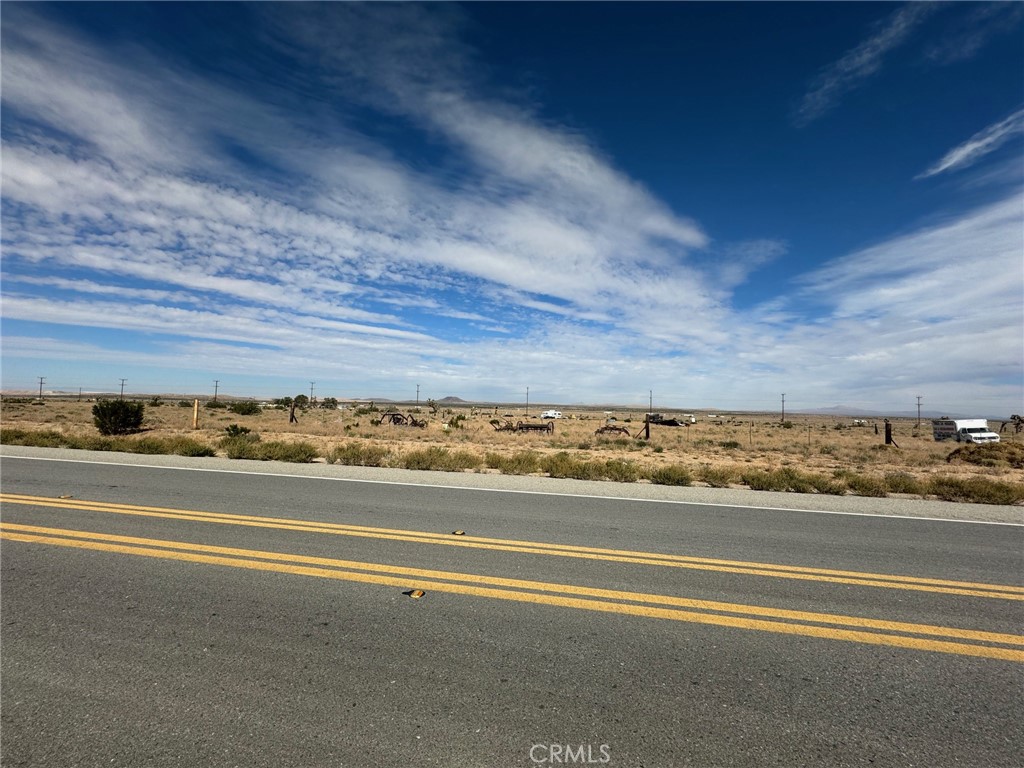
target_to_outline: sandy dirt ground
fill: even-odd
[[[1024,483],[1024,470],[1003,466],[984,466],[947,459],[960,445],[934,441],[929,420],[892,419],[893,444],[885,445],[885,425],[880,418],[856,424],[852,417],[788,414],[784,424],[779,414],[739,413],[694,413],[695,422],[687,426],[651,426],[649,439],[645,436],[643,410],[559,408],[564,416],[554,422],[554,433],[498,431],[495,426],[519,422],[540,423],[539,414],[546,406],[532,407],[528,416],[524,408],[504,406],[441,405],[437,411],[398,404],[348,404],[338,410],[311,409],[296,411],[298,423],[289,423],[289,410],[267,408],[259,415],[245,416],[199,404],[198,428],[193,430],[193,410],[170,398],[157,405],[146,399],[144,431],[137,437],[187,435],[216,447],[229,425],[237,424],[258,433],[263,440],[307,441],[324,453],[348,443],[382,446],[396,456],[433,445],[472,452],[484,459],[489,453],[510,456],[527,449],[544,455],[565,451],[578,460],[622,459],[649,468],[678,464],[692,471],[697,482],[713,468],[737,475],[753,468],[769,470],[787,467],[826,474],[844,470],[877,477],[900,472],[919,479],[932,475],[979,476],[1012,483]],[[54,431],[74,435],[96,435],[89,400],[5,398],[0,416],[3,427]],[[387,408],[426,422],[423,428],[378,422]],[[1004,442],[1024,442],[1009,424],[1001,435]],[[616,426],[629,434],[594,434],[604,426]],[[689,422],[682,412],[664,412],[665,417]],[[989,426],[998,432],[1001,423],[992,421]]]

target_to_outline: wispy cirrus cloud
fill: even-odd
[[[954,172],[970,166],[985,156],[995,151],[1014,136],[1024,132],[1024,109],[1019,109],[1004,119],[987,127],[970,137],[967,141],[951,150],[935,163],[915,178],[920,179],[931,177],[946,172]]]
[[[1009,401],[1019,394],[1024,368],[1024,307],[1021,302],[1021,287],[1024,283],[1024,230],[1020,227],[1024,195],[1019,189],[1002,200],[847,255],[799,279],[800,291],[783,306],[790,312],[771,352],[760,357],[767,361],[798,357],[809,379],[824,388],[839,386],[842,379],[852,388],[868,392],[882,388],[907,386],[907,402],[913,401],[909,389],[919,382],[981,400],[999,393]],[[792,322],[792,314],[801,315],[808,305],[824,308],[825,314],[816,322]],[[972,387],[956,369],[969,368],[977,386]]]
[[[976,55],[995,38],[1009,34],[1019,33],[1018,29],[1024,17],[1024,4],[1011,2],[988,2],[975,4],[967,13],[956,17],[956,26],[942,38],[927,47],[925,57],[926,61],[939,65],[946,65],[970,59]]]
[[[883,20],[875,33],[842,56],[839,60],[824,68],[814,80],[793,114],[794,123],[798,126],[804,126],[821,117],[835,107],[845,94],[859,87],[881,70],[886,55],[905,43],[915,29],[935,12],[938,4],[913,2],[903,6]]]
[[[970,307],[951,319],[917,287],[956,283],[956,264],[978,263],[992,275],[1009,264],[989,246],[1015,232],[1012,216],[966,212],[945,225],[855,253],[804,280],[800,294],[745,313],[732,306],[734,289],[786,255],[789,245],[748,228],[738,240],[715,239],[684,212],[674,210],[621,168],[581,131],[540,118],[526,99],[485,89],[474,52],[460,42],[458,6],[402,4],[254,5],[265,44],[300,68],[278,67],[271,77],[228,69],[213,76],[143,50],[105,46],[67,31],[30,5],[4,9],[3,105],[7,122],[3,140],[4,319],[24,324],[4,340],[4,356],[32,357],[44,350],[63,359],[221,372],[359,382],[366,393],[390,396],[411,380],[439,394],[512,398],[528,383],[554,399],[631,401],[649,389],[727,405],[758,405],[750,393],[784,391],[797,376],[808,399],[882,387],[898,364],[912,368],[915,380],[945,378],[947,358],[933,354],[938,333],[957,339],[960,362],[989,365],[975,338],[1003,354],[1016,340],[1014,305],[1006,284],[980,302],[1004,311]],[[919,21],[902,17],[903,32],[881,33],[821,86],[824,109],[869,75]],[[75,343],[55,338],[61,328],[74,328]]]
[[[408,323],[374,308],[411,287],[449,292],[464,305],[438,304],[437,317],[468,319],[480,314],[469,293],[490,297],[500,315],[533,309],[532,322],[546,323],[543,296],[565,316],[616,324],[643,334],[651,317],[708,307],[708,291],[692,290],[710,278],[686,261],[688,251],[704,247],[709,239],[693,221],[678,216],[571,131],[544,124],[522,108],[475,96],[445,10],[330,6],[325,17],[289,13],[275,31],[277,45],[312,62],[310,71],[340,97],[403,116],[448,145],[443,162],[459,164],[459,174],[425,175],[346,122],[346,115],[322,106],[281,115],[280,102],[295,98],[287,88],[252,101],[216,81],[198,79],[183,68],[166,78],[159,63],[136,50],[131,69],[119,65],[120,56],[97,49],[40,20],[14,26],[6,53],[4,105],[72,134],[93,150],[12,135],[5,146],[5,201],[37,226],[9,226],[8,251],[13,256],[183,286],[236,301],[289,307],[311,313],[402,326]],[[219,136],[283,174],[288,184],[276,183],[274,174],[240,177],[216,145]],[[651,304],[635,305],[620,294],[633,281],[660,286],[645,289]],[[95,90],[109,105],[85,111],[81,123],[73,118]],[[673,334],[678,345],[689,343],[711,325]],[[135,139],[113,130],[123,116]],[[149,129],[167,123],[182,126],[175,134]],[[201,106],[208,103],[229,105],[218,113]],[[343,291],[324,290],[324,284],[341,282]],[[326,24],[332,44],[323,43]]]

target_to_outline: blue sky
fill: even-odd
[[[663,3],[2,4],[2,388],[92,390],[146,392],[213,392],[263,397],[314,391],[320,396],[408,399],[451,396],[478,400],[577,403],[646,403],[650,392],[662,407],[773,410],[835,406],[888,410],[935,410],[1010,414],[1024,408],[1024,5],[1018,3]]]

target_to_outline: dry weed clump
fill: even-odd
[[[1024,469],[1024,443],[1001,442],[977,445],[971,444],[954,449],[946,458],[946,462],[974,465],[982,467]]]

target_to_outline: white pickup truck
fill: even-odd
[[[1000,439],[999,435],[990,430],[985,419],[952,419],[944,418],[933,420],[933,436],[936,441],[951,439],[961,442],[981,444],[986,443],[998,443]]]

